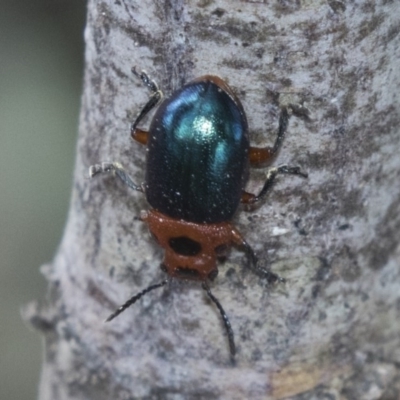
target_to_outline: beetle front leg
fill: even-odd
[[[93,165],[89,167],[89,177],[91,178],[97,175],[102,174],[111,173],[117,177],[125,184],[131,188],[137,191],[143,192],[143,188],[140,186],[134,183],[130,176],[129,176],[120,163],[116,162],[112,163],[108,162],[104,162],[102,163]]]
[[[137,72],[135,67],[132,67],[132,73],[141,79],[144,84],[151,90],[151,94],[150,98],[146,104],[140,112],[135,120],[131,125],[131,137],[138,142],[142,144],[147,144],[148,138],[148,131],[143,130],[136,127],[140,122],[158,103],[162,99],[163,95],[156,82],[149,77],[145,71],[140,72],[142,73]]]

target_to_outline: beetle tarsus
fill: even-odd
[[[132,189],[138,191],[143,192],[142,186],[135,184],[131,178],[127,173],[120,163],[116,162],[112,163],[108,162],[104,162],[102,163],[93,165],[89,167],[89,177],[92,178],[97,175],[111,173],[117,177],[125,184]]]
[[[161,92],[156,81],[152,80],[149,76],[145,70],[143,70],[140,72],[137,71],[135,66],[134,65],[131,69],[132,73],[140,79],[141,79],[144,84],[149,88],[151,92],[155,93],[160,91]]]

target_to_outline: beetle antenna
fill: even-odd
[[[212,294],[208,285],[204,282],[203,281],[202,286],[202,287],[206,292],[208,296],[214,303],[217,307],[219,311],[223,321],[228,336],[230,351],[232,365],[233,364],[235,363],[235,359],[236,349],[234,339],[234,334],[228,317],[222,306],[216,297]]]
[[[166,279],[165,280],[157,284],[152,285],[148,287],[142,291],[132,297],[122,305],[113,313],[104,321],[108,322],[112,320],[132,305],[144,295],[149,292],[153,290],[163,286],[167,284],[170,280]]]

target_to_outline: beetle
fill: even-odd
[[[231,359],[234,363],[236,350],[233,331],[227,315],[217,298],[212,294],[208,282],[214,280],[218,274],[217,261],[224,249],[234,246],[244,251],[247,257],[247,266],[271,283],[284,282],[283,278],[259,265],[255,253],[231,222],[240,204],[254,204],[260,202],[269,191],[278,175],[289,174],[307,177],[298,167],[283,165],[267,169],[265,183],[258,194],[249,193],[244,190],[248,175],[249,166],[264,166],[270,163],[280,148],[286,132],[289,118],[288,107],[281,108],[277,137],[272,147],[257,148],[250,146],[247,118],[240,100],[226,82],[217,76],[206,75],[189,82],[161,103],[153,117],[148,130],[138,128],[139,123],[163,99],[163,93],[145,71],[139,72],[133,67],[133,72],[151,92],[150,98],[131,125],[131,137],[147,147],[145,183],[137,186],[119,162],[104,163],[92,165],[89,171],[90,177],[105,173],[112,173],[131,189],[145,193],[150,209],[141,213],[140,220],[145,222],[158,243],[165,251],[161,268],[167,275],[167,279],[152,285],[132,297],[108,317],[106,321],[111,321],[147,293],[165,285],[173,278],[198,281],[220,313],[228,337]]]

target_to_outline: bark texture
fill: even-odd
[[[95,399],[289,399],[396,400],[400,397],[400,131],[399,93],[400,7],[398,1],[318,1],[146,0],[89,1],[86,32],[86,64],[74,185],[69,216],[63,238],[53,263],[42,268],[50,284],[46,306],[29,308],[26,315],[45,335],[45,356],[40,391],[40,400]],[[254,146],[268,145],[274,141],[280,106],[291,102],[310,111],[311,122],[292,115],[286,140],[276,162],[300,165],[310,178],[282,177],[264,203],[253,212],[239,211],[234,222],[265,264],[288,280],[286,284],[271,286],[243,267],[243,254],[233,251],[211,287],[230,317],[238,348],[236,368],[230,365],[227,340],[217,309],[210,303],[199,285],[176,282],[149,294],[110,324],[102,323],[113,310],[133,294],[165,278],[159,267],[163,252],[150,239],[145,226],[133,218],[148,207],[142,194],[131,191],[111,177],[88,180],[88,166],[101,161],[120,161],[139,184],[144,178],[145,149],[129,139],[129,123],[148,98],[148,91],[129,72],[133,65],[146,70],[162,87],[166,95],[194,77],[215,73],[230,83],[242,101],[248,117]],[[256,191],[265,178],[263,169],[254,171],[247,190]]]

